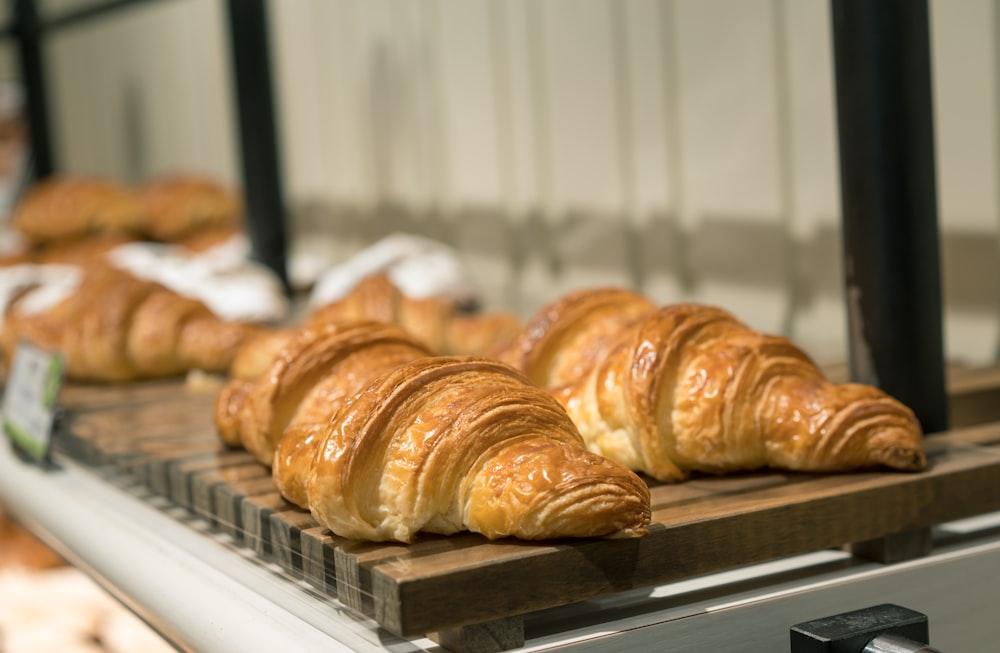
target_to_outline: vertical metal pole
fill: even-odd
[[[247,226],[253,249],[253,257],[274,271],[288,290],[286,220],[272,83],[266,0],[228,0],[232,58],[242,163],[243,187],[247,205]]]
[[[831,0],[838,127],[846,289],[850,335],[850,366],[853,379],[877,385],[913,409],[926,432],[947,430],[948,422],[945,381],[931,74],[929,11],[926,0]]]
[[[50,176],[56,169],[50,137],[50,129],[41,32],[37,9],[34,0],[14,0],[14,29],[17,39],[19,61],[25,98],[25,108],[28,124],[34,179],[38,180]]]

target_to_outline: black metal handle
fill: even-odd
[[[792,626],[790,633],[791,653],[936,653],[936,649],[930,648],[927,643],[929,638],[927,616],[919,612],[893,604],[881,604],[874,606],[817,619]]]

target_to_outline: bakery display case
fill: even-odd
[[[1000,429],[995,400],[999,382],[994,369],[946,364],[942,335],[928,13],[905,2],[879,4],[836,0],[830,3],[834,52],[850,350],[846,367],[824,369],[831,379],[877,385],[909,407],[923,431],[926,468],[921,471],[756,469],[723,475],[697,473],[680,484],[646,475],[651,518],[642,537],[490,539],[479,533],[417,534],[411,542],[372,542],[340,536],[277,488],[263,451],[219,438],[218,404],[231,356],[216,370],[196,363],[163,376],[94,383],[70,377],[61,385],[51,442],[51,464],[31,463],[13,446],[0,450],[0,501],[71,564],[85,571],[181,651],[261,650],[436,651],[793,650],[792,626],[881,604],[897,604],[927,615],[931,644],[944,650],[984,650],[997,636],[992,610],[1000,595],[990,570],[1000,565]],[[247,225],[253,257],[270,268],[296,303],[288,282],[285,195],[269,65],[267,3],[235,0],[226,4]],[[43,177],[59,171],[54,152],[46,152],[44,70],[35,59],[43,49],[33,2],[19,2],[12,28],[22,54],[36,173]],[[49,26],[92,20],[141,2],[114,2],[65,14]]]

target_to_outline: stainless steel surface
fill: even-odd
[[[930,645],[912,641],[905,638],[892,635],[882,635],[872,640],[864,649],[862,653],[943,653]]]

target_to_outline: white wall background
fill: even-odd
[[[759,328],[788,333],[821,360],[842,360],[846,346],[838,241],[839,207],[828,0],[299,0],[270,4],[286,190],[290,201],[296,248],[342,259],[396,224],[427,231],[460,247],[490,306],[528,313],[569,288],[603,282],[638,286],[662,302],[690,299],[722,304]],[[238,180],[224,5],[218,0],[162,0],[56,36],[49,52],[57,147],[64,168],[111,174],[128,181],[171,169],[204,169],[234,182]],[[931,1],[946,312],[946,348],[953,361],[992,362],[998,337],[996,243],[998,203],[998,9],[990,0]],[[49,0],[42,6],[53,12],[80,2]]]

